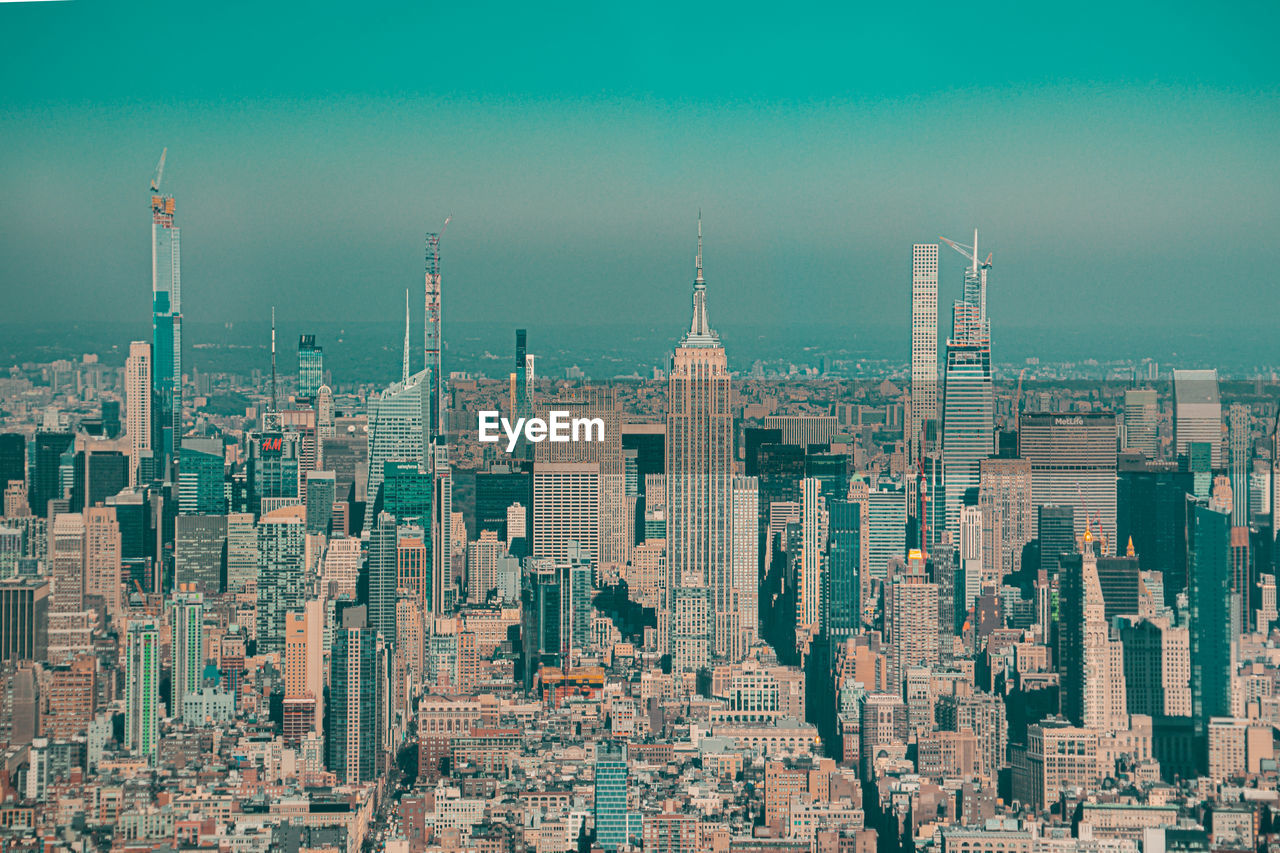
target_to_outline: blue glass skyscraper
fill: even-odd
[[[156,174],[151,183],[153,295],[152,386],[152,449],[157,459],[156,476],[169,479],[181,444],[182,422],[182,338],[180,232],[174,221],[176,209],[174,196],[160,194],[159,188],[165,157],[163,153]]]

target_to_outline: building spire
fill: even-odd
[[[702,259],[702,234],[701,211],[700,208],[698,212],[697,233],[697,250],[695,266],[696,266],[696,272],[695,283],[700,284],[704,283]]]
[[[276,380],[276,331],[275,308],[276,307],[272,306],[271,319],[271,382],[272,412],[278,411],[278,404]]]
[[[402,369],[402,383],[408,385],[410,363],[410,319],[409,296],[409,289],[405,290],[405,328],[403,348]]]

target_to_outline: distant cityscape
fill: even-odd
[[[1001,330],[998,262],[973,235],[902,245],[901,317],[792,330],[718,327],[715,268],[703,266],[703,219],[690,229],[691,285],[677,324],[579,328],[449,322],[448,234],[430,232],[422,281],[406,283],[404,322],[301,325],[281,314],[226,326],[183,313],[180,203],[164,180],[165,153],[150,184],[152,326],[14,327],[2,345],[12,363],[0,378],[0,850],[477,853],[1199,853],[1280,849],[1280,647],[1275,520],[1280,514],[1280,356],[1254,337],[1173,339],[1100,322],[1096,341],[1051,340],[1051,329]],[[480,443],[480,411],[521,419],[563,411],[604,424],[601,441]]]

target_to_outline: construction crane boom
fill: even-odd
[[[159,193],[167,154],[167,146],[162,151],[162,153],[157,165],[150,185],[150,189],[152,193]]]

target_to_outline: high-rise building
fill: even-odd
[[[416,463],[430,470],[429,454],[425,452],[429,445],[426,435],[429,427],[430,395],[430,377],[427,371],[419,371],[404,382],[393,383],[375,399],[370,401],[368,428],[368,467],[366,515],[363,526],[367,528],[373,525],[376,497],[382,484],[386,461],[399,461]]]
[[[938,664],[940,650],[938,616],[938,585],[928,581],[925,570],[925,557],[919,550],[911,550],[903,573],[887,582],[885,589],[885,615],[886,639],[890,650],[889,673],[889,687],[892,692],[901,694],[907,671],[913,667],[930,667]]]
[[[1187,505],[1188,591],[1191,671],[1192,715],[1198,733],[1204,734],[1210,717],[1232,716],[1233,635],[1232,624],[1230,546],[1230,506],[1188,498]]]
[[[886,579],[889,561],[895,557],[900,559],[906,556],[906,491],[898,485],[883,482],[864,496],[868,503],[869,533],[868,572],[871,579]]]
[[[30,473],[29,501],[33,514],[42,518],[48,518],[49,501],[64,497],[61,478],[61,458],[73,444],[73,435],[68,432],[39,431],[35,434],[34,445],[33,468]]]
[[[306,478],[307,533],[329,535],[336,495],[336,477],[333,471],[308,471]]]
[[[259,653],[284,652],[285,613],[301,608],[305,598],[305,509],[301,506],[286,506],[268,513],[261,518],[257,527],[258,565],[257,592],[257,640]]]
[[[1228,411],[1229,478],[1233,494],[1232,515],[1232,527],[1247,527],[1249,523],[1249,475],[1251,467],[1251,420],[1249,407],[1241,403],[1233,403]]]
[[[151,189],[153,329],[151,366],[152,396],[150,420],[152,429],[151,448],[157,459],[156,475],[168,478],[177,459],[182,437],[182,334],[180,230],[174,222],[176,209],[174,196],[159,194],[158,179],[165,159],[162,154],[160,169]]]
[[[1037,510],[1037,533],[1040,547],[1041,563],[1040,569],[1050,576],[1058,572],[1060,555],[1075,552],[1075,510],[1073,506],[1053,505],[1038,505]]]
[[[83,554],[85,595],[101,598],[108,614],[114,619],[122,615],[122,538],[115,507],[92,507],[84,511],[85,534]]]
[[[828,519],[825,499],[821,496],[819,480],[807,477],[802,483],[801,522],[802,528],[802,538],[796,594],[796,625],[798,642],[800,632],[805,632],[812,636],[820,630],[820,615],[822,611],[822,587],[827,547]]]
[[[228,533],[227,517],[223,515],[179,515],[174,520],[174,583],[180,586],[185,585],[209,595],[217,594],[222,588]]]
[[[533,476],[533,555],[540,558],[559,559],[563,557],[570,542],[575,542],[591,553],[594,560],[599,558],[600,500],[600,471],[598,462],[537,462]]]
[[[994,444],[994,391],[991,369],[990,326],[986,309],[986,283],[990,260],[979,261],[976,228],[973,247],[946,242],[972,262],[965,272],[963,297],[953,304],[953,330],[946,347],[945,386],[942,419],[942,455],[946,528],[954,534],[958,532],[959,518],[967,490],[979,486],[981,460],[991,455]]]
[[[982,513],[982,560],[990,582],[998,586],[1005,575],[1020,572],[1023,547],[1035,537],[1032,495],[1032,475],[1030,461],[1023,459],[990,458],[981,460],[978,505]]]
[[[84,518],[81,513],[59,513],[55,517],[50,534],[49,554],[52,585],[51,611],[61,613],[70,613],[84,610],[85,579],[84,574],[84,543],[85,529]]]
[[[188,695],[199,691],[204,670],[204,596],[199,590],[180,585],[173,597],[170,607],[170,619],[172,655],[171,701],[170,716],[181,719]]]
[[[259,569],[258,540],[257,532],[252,513],[231,513],[226,518],[226,560],[227,590],[233,592],[252,591],[256,589]]]
[[[247,473],[249,496],[249,509],[256,515],[267,513],[281,505],[300,503],[301,440],[299,433],[291,431],[271,430],[250,434]]]
[[[394,643],[395,627],[396,586],[398,579],[398,536],[395,518],[390,513],[384,512],[379,514],[369,532],[368,555],[368,605],[367,622],[371,629]]]
[[[327,709],[326,765],[341,782],[350,784],[372,781],[382,772],[383,730],[381,710],[386,700],[383,641],[367,622],[364,605],[350,606],[341,612],[341,627],[334,632],[330,660],[330,688]]]
[[[314,335],[304,334],[299,337],[298,352],[298,394],[299,402],[311,402],[316,399],[324,379],[324,359],[323,348],[316,344]]]
[[[148,468],[152,449],[152,409],[151,345],[145,341],[133,341],[130,345],[129,355],[126,361],[125,391],[126,399],[126,432],[129,442],[130,451],[129,486],[136,486],[139,481],[139,472],[143,469],[143,458],[148,456]]]
[[[719,337],[709,324],[702,264],[701,220],[693,289],[691,326],[674,351],[669,374],[666,469],[668,571],[678,584],[694,583],[707,587],[711,595],[711,627],[733,616],[731,533],[734,429],[727,358]],[[715,648],[717,655],[728,655],[730,648]],[[716,642],[723,641],[729,633],[722,633]]]
[[[592,644],[593,584],[592,554],[577,543],[568,542],[564,553],[555,559],[556,571],[560,593],[561,617],[561,640],[567,650],[573,653],[585,650]]]
[[[596,832],[596,843],[605,851],[614,851],[628,845],[629,835],[627,804],[628,800],[627,790],[628,772],[627,748],[625,743],[602,741],[595,746],[595,773],[594,816]]]
[[[1075,539],[1081,538],[1088,523],[1101,534],[1105,553],[1116,553],[1116,496],[1117,436],[1115,415],[1110,413],[1070,414],[1024,413],[1019,418],[1018,454],[1031,465],[1031,503],[1038,506],[1053,505],[1074,507]]]
[[[907,426],[907,440],[909,461],[915,461],[920,451],[920,437],[924,424],[938,419],[937,393],[938,389],[938,258],[940,248],[938,244],[914,244],[912,251],[912,324],[910,421]]]
[[[737,620],[739,636],[735,657],[743,656],[759,637],[758,563],[759,545],[759,482],[757,477],[738,477],[732,480],[732,586],[738,599]]]
[[[26,439],[24,435],[17,433],[5,433],[0,435],[0,488],[6,487],[10,482],[19,481],[25,484],[26,480]]]
[[[1067,563],[1063,567],[1063,581],[1060,602],[1068,596],[1067,586],[1071,586],[1070,594],[1078,594],[1080,598],[1074,609],[1082,618],[1078,625],[1068,625],[1072,620],[1064,604],[1060,604],[1060,631],[1070,628],[1078,633],[1079,649],[1067,656],[1079,669],[1063,676],[1064,705],[1078,698],[1065,690],[1067,683],[1075,678],[1079,679],[1079,707],[1065,708],[1068,717],[1085,727],[1105,731],[1117,731],[1128,727],[1127,700],[1121,643],[1111,637],[1091,530],[1086,527],[1083,551],[1078,565],[1079,577],[1073,584],[1068,584],[1066,578],[1072,572]]]
[[[826,583],[825,588],[823,625],[835,645],[858,634],[862,625],[862,607],[867,598],[868,579],[865,565],[868,555],[869,527],[865,503],[835,498],[828,504],[829,524]]]
[[[1117,552],[1132,542],[1141,571],[1161,571],[1166,605],[1174,605],[1177,593],[1186,590],[1187,568],[1186,526],[1187,518],[1185,495],[1193,491],[1193,473],[1181,469],[1175,461],[1152,461],[1128,452],[1118,458],[1117,499]]]
[[[780,443],[805,448],[811,445],[829,445],[837,430],[837,422],[835,416],[825,415],[771,415],[764,418],[765,429],[778,431]]]
[[[48,580],[20,577],[0,579],[0,661],[7,663],[23,661],[42,662],[48,660],[49,636],[48,638],[50,584]]]
[[[180,453],[178,510],[181,515],[218,515],[226,512],[226,504],[224,484],[226,463],[224,446],[221,437],[186,437]]]
[[[1222,443],[1222,410],[1219,391],[1217,370],[1175,370],[1173,375],[1174,437],[1174,448],[1177,456],[1189,454],[1189,445],[1194,442],[1206,442],[1209,446],[1211,468],[1218,469],[1223,468]]]
[[[1154,389],[1126,389],[1124,400],[1124,427],[1122,439],[1122,449],[1143,454],[1149,459],[1154,460],[1159,456],[1158,424],[1159,416],[1157,393]]]
[[[154,762],[158,752],[159,730],[159,707],[160,656],[159,633],[155,622],[149,618],[129,621],[126,637],[125,658],[126,677],[125,690],[125,743],[132,755]]]

